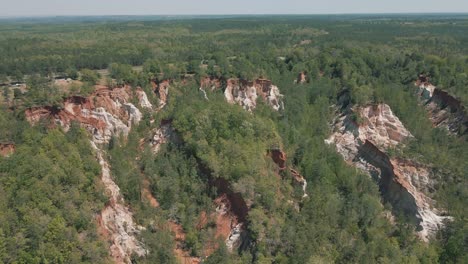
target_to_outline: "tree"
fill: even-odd
[[[19,70],[16,70],[13,75],[14,80],[16,80],[18,82],[22,82],[24,77],[23,73]]]
[[[109,68],[110,72],[110,76],[115,79],[116,79],[117,84],[132,84],[136,83],[136,74],[132,69],[131,65],[125,64],[112,63]]]
[[[9,80],[7,75],[5,74],[0,74],[0,82],[3,83],[7,83]]]
[[[83,82],[87,82],[91,84],[96,84],[98,81],[100,77],[98,73],[92,70],[88,69],[82,69],[81,72],[81,79]]]
[[[27,83],[28,90],[25,94],[25,100],[26,105],[30,106],[53,105],[57,105],[61,100],[61,95],[58,89],[55,85],[51,85],[48,79],[42,76],[38,75],[33,75],[28,78]]]
[[[77,80],[79,78],[79,74],[77,70],[75,69],[77,68],[68,68],[66,71],[66,73],[67,77],[73,79],[73,80]]]

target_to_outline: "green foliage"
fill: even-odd
[[[187,236],[182,246],[193,255],[202,255],[205,245],[212,239],[216,223],[210,223],[204,228],[197,228],[201,212],[215,213],[213,200],[218,194],[212,183],[217,178],[225,179],[251,208],[247,217],[248,244],[237,254],[228,252],[223,243],[204,263],[467,263],[466,215],[468,156],[466,141],[433,128],[423,107],[418,103],[413,83],[420,73],[428,74],[434,84],[459,97],[466,107],[468,82],[466,15],[448,17],[431,14],[430,18],[414,16],[371,17],[359,16],[321,17],[257,17],[163,21],[158,20],[51,24],[0,24],[0,75],[12,81],[27,80],[28,91],[14,90],[13,107],[48,105],[60,106],[62,92],[37,74],[62,73],[75,80],[79,69],[83,86],[70,88],[73,94],[90,94],[101,77],[93,70],[109,68],[108,84],[112,87],[126,84],[143,87],[151,97],[150,79],[171,79],[169,102],[161,113],[145,113],[145,121],[133,129],[127,139],[114,138],[109,145],[108,157],[114,178],[139,224],[146,228],[139,236],[149,250],[149,255],[142,258],[132,257],[134,263],[175,263],[173,234],[165,228],[169,220],[179,223]],[[43,127],[30,129],[20,114],[9,111],[4,107],[0,116],[0,141],[17,143],[17,153],[0,161],[0,263],[99,263],[107,261],[107,249],[96,233],[92,216],[103,207],[104,198],[96,183],[99,171],[84,132],[74,124],[68,133]],[[438,178],[432,194],[438,208],[444,208],[455,219],[428,244],[421,243],[415,235],[414,226],[403,218],[392,225],[385,216],[387,209],[382,204],[377,185],[372,179],[347,165],[333,148],[323,143],[330,133],[329,127],[339,106],[368,104],[386,102],[414,136],[397,154],[430,165]],[[285,110],[276,113],[260,99],[254,113],[248,113],[238,106],[225,104],[222,91],[208,92],[208,102],[199,92],[197,82],[204,76],[217,77],[223,83],[228,78],[237,77],[249,80],[262,77],[272,80],[284,95]],[[161,119],[171,120],[176,136],[155,155],[139,140],[150,135]],[[266,154],[272,146],[281,146],[288,156],[287,165],[298,170],[307,181],[308,198],[302,199],[302,190],[287,171],[279,173],[276,166]],[[157,208],[151,207],[141,192],[146,187],[161,205]],[[299,71],[307,71],[310,82],[300,85],[293,85]],[[348,98],[336,98],[342,90],[350,91]],[[133,67],[144,65],[141,73]],[[361,122],[356,114],[354,121]]]
[[[79,74],[76,68],[68,68],[66,71],[66,75],[67,77],[72,79],[73,80],[77,80],[79,78]]]
[[[83,69],[80,71],[81,75],[81,80],[90,84],[93,85],[97,83],[100,77],[98,73],[92,70],[88,69]]]
[[[117,83],[118,84],[122,85],[123,84],[134,84],[134,86],[137,82],[137,76],[135,72],[132,69],[131,65],[123,64],[112,63],[110,66],[110,76],[115,79],[116,79]]]
[[[105,262],[108,254],[104,245],[98,238],[93,216],[103,205],[100,194],[101,190],[96,189],[96,181],[100,174],[98,165],[90,148],[84,131],[74,128],[67,135],[58,130],[52,130],[45,134],[36,129],[27,128],[21,134],[24,143],[17,146],[17,152],[9,158],[0,160],[0,207],[2,212],[0,220],[0,261],[7,263],[94,263]]]
[[[23,99],[27,107],[49,105],[55,106],[60,104],[62,99],[62,94],[56,86],[50,84],[48,79],[39,75],[35,75],[28,78],[27,84],[28,90],[25,94],[25,96]]]

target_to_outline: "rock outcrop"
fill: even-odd
[[[228,79],[225,91],[224,90],[225,97],[228,102],[232,104],[237,104],[241,106],[246,110],[251,111],[255,109],[257,103],[257,99],[259,96],[270,106],[277,111],[284,108],[284,105],[282,101],[283,96],[280,92],[278,87],[272,84],[271,80],[263,79],[257,79],[254,81],[249,81],[237,79]]]
[[[421,74],[415,84],[418,88],[418,93],[426,108],[430,115],[430,120],[435,127],[442,127],[448,130],[450,133],[464,136],[468,135],[468,115],[460,100],[457,99],[448,93],[436,87],[430,83],[429,77]]]
[[[180,137],[176,134],[172,125],[172,120],[162,120],[159,127],[153,130],[151,138],[147,139],[147,141],[153,153],[154,154],[155,154],[159,153],[161,146],[171,141],[171,142],[180,143],[181,141]]]
[[[207,90],[212,92],[221,88],[223,82],[222,79],[217,78],[213,77],[205,77],[200,80],[200,86],[199,90],[203,93],[205,99],[209,101],[208,96],[206,92]]]
[[[221,89],[223,83],[223,79],[218,78],[214,77],[205,77],[200,80],[200,90],[207,91],[207,90],[211,91],[215,91],[216,90]]]
[[[51,126],[61,125],[67,131],[73,122],[76,122],[90,132],[92,136],[91,144],[96,151],[97,158],[102,168],[102,180],[109,198],[109,202],[97,217],[99,226],[104,237],[110,241],[110,255],[116,263],[131,263],[131,257],[134,253],[138,256],[144,256],[147,252],[142,243],[137,240],[136,236],[141,228],[134,223],[132,213],[126,205],[119,188],[112,178],[108,164],[105,158],[105,152],[97,146],[109,142],[113,136],[126,136],[133,125],[141,121],[142,115],[139,109],[129,102],[133,96],[130,86],[111,89],[103,86],[97,86],[95,91],[90,97],[73,96],[65,100],[62,108],[49,106],[28,109],[25,114],[27,119],[31,124],[35,124],[42,120],[48,121]],[[142,90],[136,91],[142,107],[150,107],[149,101]]]
[[[263,79],[257,79],[253,81],[249,81],[241,79],[223,79],[211,77],[205,77],[200,80],[200,86],[199,90],[204,94],[205,99],[208,99],[207,91],[213,91],[218,90],[224,87],[224,95],[228,103],[233,104],[237,104],[243,107],[245,110],[252,111],[256,108],[258,98],[260,97],[270,106],[277,111],[284,108],[284,105],[282,99],[283,96],[280,92],[278,87],[272,84],[271,80]]]
[[[151,103],[148,99],[147,95],[141,88],[137,88],[136,92],[139,102],[139,103],[142,108],[151,109],[153,107]]]
[[[91,144],[96,151],[98,160],[102,169],[102,175],[101,179],[106,189],[106,191],[109,197],[109,201],[98,217],[98,224],[105,230],[104,235],[111,242],[110,251],[110,255],[116,263],[131,263],[130,255],[135,254],[139,256],[143,256],[147,253],[143,244],[136,239],[136,234],[138,234],[142,228],[142,227],[136,225],[133,220],[133,215],[129,209],[125,204],[124,200],[120,193],[120,189],[111,177],[109,165],[103,156],[105,154],[92,141]]]
[[[412,136],[393,113],[388,105],[381,104],[355,109],[354,113],[344,114],[337,119],[334,125],[334,132],[326,143],[335,145],[338,151],[347,162],[363,170],[373,177],[378,183],[383,199],[391,204],[395,212],[400,211],[415,223],[420,236],[425,242],[439,229],[444,226],[444,221],[450,217],[441,216],[439,211],[433,207],[434,201],[428,196],[432,189],[434,181],[434,176],[430,168],[421,164],[407,160],[389,157],[384,151],[404,144],[405,140]],[[354,119],[360,119],[359,123]]]
[[[94,94],[88,97],[74,96],[66,99],[63,104],[63,108],[50,106],[31,108],[26,110],[26,118],[31,124],[35,124],[42,120],[47,119],[52,122],[51,125],[60,125],[67,131],[70,127],[71,123],[75,121],[88,130],[93,136],[93,141],[97,144],[108,143],[112,136],[128,135],[132,125],[138,123],[142,117],[140,110],[130,103],[131,94],[130,87],[116,88],[111,90],[106,87],[99,86]]]
[[[240,193],[233,192],[229,183],[224,178],[218,178],[214,180],[214,187],[216,187],[218,193],[218,197],[215,201],[216,209],[216,215],[217,233],[220,238],[224,239],[227,247],[230,252],[234,251],[235,249],[242,248],[246,245],[247,231],[246,232],[247,218],[249,208]],[[229,230],[229,233],[221,231],[223,230]]]
[[[166,79],[161,81],[155,80],[151,81],[155,93],[157,94],[159,101],[158,109],[162,109],[167,103],[169,94],[170,80]]]

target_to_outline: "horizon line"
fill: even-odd
[[[333,15],[437,15],[441,15],[445,14],[450,15],[468,15],[468,11],[457,12],[452,12],[369,12],[359,13],[355,12],[345,13],[267,13],[233,14],[167,14],[101,14],[73,14],[61,15],[57,14],[37,15],[0,15],[0,19],[3,18],[37,18],[76,17],[133,17],[164,16],[168,17],[173,16],[180,16],[178,17],[187,16],[294,16]]]

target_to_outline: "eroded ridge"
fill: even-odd
[[[406,129],[398,118],[393,113],[388,105],[380,104],[356,109],[339,117],[333,126],[334,131],[326,143],[335,145],[337,150],[348,163],[366,172],[378,181],[380,191],[384,201],[391,203],[394,212],[402,212],[416,224],[418,233],[422,240],[427,241],[438,230],[444,226],[444,221],[451,217],[443,216],[441,212],[433,207],[434,201],[427,195],[431,192],[434,183],[432,171],[430,167],[408,160],[397,158],[392,158],[384,151],[404,144],[405,140],[412,137],[411,133]]]

